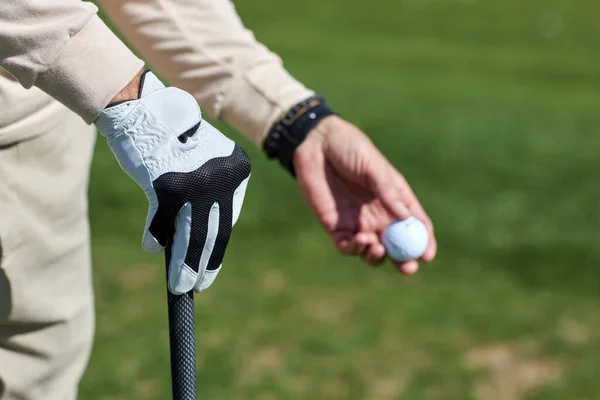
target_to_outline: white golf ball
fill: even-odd
[[[429,240],[427,228],[422,221],[415,217],[410,217],[404,220],[395,221],[389,224],[383,235],[383,243],[389,256],[396,261],[405,261],[419,258],[423,255],[428,245]]]

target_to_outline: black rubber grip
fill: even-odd
[[[195,336],[194,305],[193,292],[191,291],[183,295],[174,295],[167,289],[171,368],[172,392],[173,400],[196,400],[196,377],[195,354]],[[165,251],[165,255],[167,271],[170,258],[170,245],[168,245]]]

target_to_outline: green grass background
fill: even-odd
[[[439,246],[438,258],[415,278],[400,277],[389,264],[376,270],[337,254],[304,203],[293,180],[240,135],[223,126],[249,152],[253,160],[253,178],[219,278],[214,287],[196,299],[199,399],[318,399],[600,399],[600,226],[600,52],[599,3],[591,0],[306,0],[302,1],[240,0],[235,3],[247,26],[266,44],[282,56],[287,68],[304,83],[325,95],[338,112],[362,128],[409,180],[435,223]],[[90,197],[98,332],[90,364],[81,387],[81,399],[166,399],[170,397],[168,339],[162,257],[143,254],[140,243],[147,202],[136,186],[120,171],[105,143],[99,140],[91,178]]]

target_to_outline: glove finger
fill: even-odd
[[[163,199],[162,203],[158,201],[156,195],[153,191],[147,194],[150,204],[148,215],[146,223],[147,228],[144,233],[143,244],[145,251],[155,253],[162,251],[168,243],[172,242],[175,226],[175,220],[181,208],[184,204],[184,201],[167,201],[171,199]]]
[[[208,284],[200,285],[196,282],[202,281],[207,269],[219,231],[219,205],[216,201],[210,209],[197,211],[190,203],[186,204],[177,215],[175,232],[173,238],[172,254],[169,266],[169,289],[176,294],[183,294],[199,286],[203,286],[202,290],[206,289],[214,280],[215,274]]]
[[[219,228],[214,247],[208,263],[207,270],[215,270],[219,268],[222,263],[229,240],[231,236],[232,228],[230,222],[232,219],[232,200],[221,202],[221,210],[219,218]]]
[[[216,214],[211,213],[209,220],[209,226],[216,226],[217,230],[214,235],[209,240],[207,237],[207,243],[211,240],[211,251],[209,255],[203,253],[202,260],[206,255],[208,263],[202,274],[198,275],[196,284],[193,289],[198,293],[210,287],[216,278],[222,267],[222,263],[224,256],[231,234],[232,228],[229,222],[231,221],[231,202],[220,207],[225,209]],[[211,224],[212,218],[216,218],[217,224]]]
[[[235,189],[233,197],[233,209],[232,226],[235,225],[240,215],[247,187],[250,178],[249,174],[248,177],[242,181],[240,185]]]
[[[203,280],[219,233],[219,205],[216,201],[209,210],[195,208],[188,202],[177,215],[169,273],[170,289],[174,294],[182,294],[201,286],[203,290],[210,286],[214,278],[207,284],[201,285],[197,283]]]
[[[160,234],[158,238],[151,233],[150,228],[155,218],[159,208],[156,194],[154,191],[147,193],[147,197],[149,202],[149,207],[142,242],[143,249],[147,252],[152,253],[158,253],[164,250],[165,247],[168,242],[171,231],[168,236],[166,231],[164,236]],[[157,231],[155,226],[154,232]]]
[[[215,279],[217,272],[209,274],[212,278],[204,281],[211,256],[212,256],[219,232],[220,208],[218,202],[214,202],[210,209],[202,208],[196,205],[192,213],[191,229],[188,241],[187,252],[183,257],[184,258],[183,267],[195,272],[193,281],[186,280],[185,284],[180,288],[188,291],[193,289],[199,292],[209,287]]]
[[[173,239],[171,247],[171,257],[169,261],[168,282],[169,290],[173,293],[178,295],[189,292],[193,287],[198,273],[185,264],[185,260],[190,239],[190,235],[192,222],[192,205],[188,202],[182,207],[175,220],[175,230],[173,235]]]
[[[217,269],[211,270],[205,270],[203,274],[198,276],[196,283],[194,286],[193,290],[198,293],[203,291],[210,287],[215,280],[216,280],[217,276],[220,271],[222,266],[220,264]]]

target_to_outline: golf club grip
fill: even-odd
[[[173,400],[196,400],[196,377],[195,354],[195,333],[193,292],[191,291],[183,295],[174,295],[167,289],[171,367],[172,392]],[[170,258],[170,246],[167,246],[165,253],[167,272]]]

